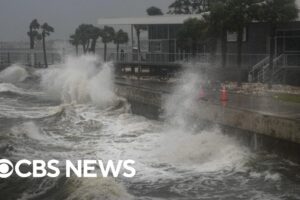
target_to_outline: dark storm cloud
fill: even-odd
[[[152,5],[159,7],[166,12],[168,5],[174,0],[0,0],[0,41],[15,40],[27,40],[26,32],[28,31],[28,25],[32,19],[36,18],[41,22],[47,22],[55,28],[56,32],[50,37],[54,39],[67,39],[68,37],[80,23],[89,23],[96,24],[98,18],[103,17],[121,17],[140,16],[145,15],[145,9]]]

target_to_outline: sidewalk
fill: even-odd
[[[229,99],[225,106],[238,109],[244,109],[256,112],[265,113],[265,114],[278,116],[286,118],[300,119],[300,103],[296,103],[283,101],[275,98],[274,95],[276,94],[269,93],[266,95],[260,95],[248,93],[244,93],[240,91],[230,90],[228,94]],[[159,91],[165,93],[170,93],[176,84],[172,83],[156,81],[148,81],[140,80],[142,81],[128,79],[117,78],[116,83],[131,85],[135,87],[140,87],[151,90]],[[215,104],[221,104],[220,100],[220,93],[218,88],[210,89],[210,91],[205,91],[208,101],[209,101]]]

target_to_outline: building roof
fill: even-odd
[[[197,14],[193,15],[173,15],[153,16],[142,17],[130,18],[102,18],[98,19],[98,25],[132,25],[130,24],[137,25],[143,25],[162,24],[183,24],[184,21],[190,18],[196,18],[200,19],[202,18],[202,14]]]

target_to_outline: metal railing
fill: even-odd
[[[300,54],[282,54],[274,58],[273,63],[273,67],[274,68],[270,69],[269,61],[270,61],[269,57],[267,57],[259,62],[255,65],[254,65],[249,73],[249,81],[252,82],[260,82],[264,83],[268,81],[272,77],[274,82],[275,81],[280,81],[283,75],[282,71],[289,68],[293,69],[295,68],[299,69],[300,67]]]
[[[39,67],[42,67],[44,64],[44,56],[42,51],[25,51],[27,50],[21,51],[11,51],[7,50],[7,51],[0,50],[0,66],[7,66],[14,63],[18,63],[24,65]],[[47,56],[48,64],[54,64],[60,62],[62,58],[60,54],[52,51],[47,51]]]
[[[176,63],[180,64],[184,63],[195,62],[206,64],[215,64],[217,67],[221,62],[222,58],[222,54],[217,54],[213,55],[206,53],[199,53],[195,54],[189,53],[161,53],[143,52],[139,54],[137,53],[131,53],[125,52],[127,53],[112,53],[108,56],[108,60],[113,61],[119,63],[130,63],[153,64],[172,64]],[[243,54],[242,57],[243,64],[243,68],[247,69],[260,61],[267,56],[264,54]],[[237,60],[237,54],[227,54],[227,66],[233,67],[236,66]]]
[[[108,56],[108,60],[120,63],[132,63],[151,64],[162,64],[175,63],[194,62],[209,63],[209,54],[201,54],[181,53],[155,53],[144,52],[140,53],[111,53],[109,57]]]
[[[256,73],[257,73],[265,66],[269,63],[269,56],[266,57],[252,67],[249,73],[249,76],[253,78],[250,79],[253,79],[255,77]]]

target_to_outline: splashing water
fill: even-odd
[[[188,122],[187,119],[188,117],[196,106],[197,99],[198,95],[198,89],[201,84],[201,78],[198,74],[190,72],[187,72],[182,75],[181,79],[181,83],[175,88],[173,92],[166,100],[164,104],[166,118],[168,121],[170,123],[183,128],[186,128]]]
[[[16,83],[24,81],[28,76],[28,72],[26,71],[25,67],[22,66],[17,64],[14,64],[0,72],[0,80],[1,82],[12,83]]]
[[[19,94],[26,94],[26,93],[23,89],[19,88],[14,85],[10,83],[0,83],[0,93],[9,92]]]
[[[253,159],[254,166],[247,164],[252,155],[247,148],[242,146],[233,138],[223,134],[217,126],[207,129],[200,129],[193,125],[197,122],[191,116],[198,104],[197,98],[202,79],[194,73],[183,74],[182,81],[165,102],[165,107],[166,122],[154,121],[128,112],[129,105],[114,94],[114,80],[112,67],[111,63],[103,63],[100,58],[90,55],[77,57],[69,56],[64,63],[27,74],[41,77],[24,83],[0,83],[0,156],[13,160],[28,159],[56,159],[61,161],[68,160],[88,159],[117,160],[134,159],[136,163],[137,176],[132,179],[114,178],[107,178],[87,179],[61,176],[55,179],[44,178],[38,179],[31,178],[25,179],[17,178],[1,180],[0,189],[0,196],[4,196],[8,199],[101,199],[113,200],[130,199],[146,200],[153,199],[174,199],[178,200],[203,199],[261,199],[273,199],[276,195],[285,199],[299,199],[299,191],[296,187],[300,178],[296,172],[300,170],[298,165],[292,166],[276,157],[264,159],[257,162]],[[281,172],[285,170],[292,174],[294,181]],[[18,96],[9,94],[4,92],[8,90],[19,94]]]
[[[179,164],[183,166],[194,167],[199,171],[216,171],[230,167],[242,167],[249,155],[247,148],[243,147],[233,138],[223,134],[222,133],[218,126],[208,129],[199,129],[197,125],[198,122],[194,119],[193,114],[198,106],[199,101],[198,99],[199,89],[203,82],[201,76],[197,73],[187,72],[182,75],[180,84],[176,87],[174,91],[166,100],[164,104],[166,120],[168,123],[166,126],[164,134],[158,142],[160,146],[157,150],[156,155],[157,157],[170,163]],[[203,114],[200,109],[200,114]]]
[[[77,57],[70,56],[66,58],[66,62],[60,65],[47,69],[45,73],[44,70],[41,74],[41,84],[43,88],[47,91],[50,97],[54,97],[61,100],[66,103],[87,103],[91,102],[97,105],[104,107],[111,104],[115,102],[116,98],[115,94],[113,92],[113,75],[112,64],[108,63],[102,63],[98,57],[91,55],[87,55],[83,56]]]

